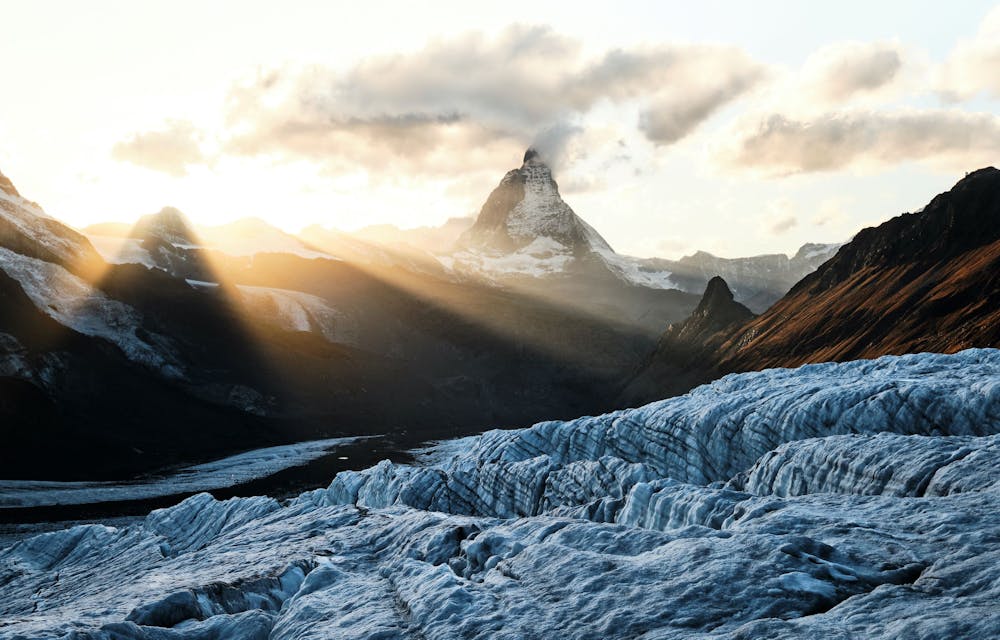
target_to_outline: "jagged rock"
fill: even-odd
[[[717,377],[718,371],[711,366],[719,347],[734,331],[755,317],[749,309],[736,301],[726,282],[717,275],[709,281],[698,307],[684,322],[670,325],[661,337],[654,352],[645,360],[620,396],[620,404],[640,404],[647,401],[676,394]]]
[[[673,280],[681,287],[689,291],[696,291],[714,277],[722,277],[734,290],[734,297],[757,314],[765,311],[791,289],[796,283],[835,255],[841,244],[837,243],[830,244],[806,243],[791,257],[784,254],[762,255],[739,258],[721,258],[704,251],[700,251],[675,261],[664,261],[663,268],[671,270]]]

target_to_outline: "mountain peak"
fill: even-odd
[[[735,302],[733,293],[724,279],[719,276],[714,276],[709,280],[701,300],[693,313],[689,322],[698,320],[707,321],[713,330],[717,330],[734,322],[741,321],[751,318],[754,314],[742,304]],[[703,330],[704,326],[698,329]]]
[[[177,208],[170,206],[165,206],[158,213],[142,216],[134,227],[132,235],[143,240],[153,237],[174,244],[193,244],[194,236],[191,225],[186,216]]]
[[[862,270],[918,262],[933,262],[946,261],[959,254],[1000,240],[1000,171],[992,166],[968,173],[948,191],[937,195],[919,212],[900,215],[877,226],[863,229],[829,261],[819,270],[799,283],[792,291],[801,288],[829,289],[853,277]]]
[[[591,227],[576,214],[562,198],[550,169],[544,162],[536,149],[530,148],[525,152],[522,166],[507,173],[485,202],[474,225],[459,238],[460,246],[504,253],[512,253],[524,248],[541,238],[553,240],[574,255],[583,255],[594,252],[613,252],[607,242]]]
[[[734,295],[725,280],[720,276],[714,276],[708,282],[699,307],[704,306],[713,306],[719,304],[724,304],[734,299]]]

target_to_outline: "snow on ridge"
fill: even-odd
[[[23,210],[36,217],[52,220],[55,220],[49,215],[37,204],[28,200],[21,196],[8,193],[0,188],[0,200],[10,204],[1,207],[12,214],[14,207]],[[18,215],[23,220],[24,216]]]
[[[613,251],[606,241],[589,225],[577,216],[569,206],[562,200],[548,166],[537,160],[527,160],[519,170],[524,177],[524,195],[522,200],[516,204],[507,217],[505,224],[508,235],[516,241],[543,238],[575,238],[577,229],[582,230],[583,238],[591,250]]]
[[[998,637],[1000,488],[994,477],[1000,453],[1000,350],[979,349],[949,355],[923,354],[732,375],[685,395],[635,409],[436,444],[415,467],[382,462],[368,471],[339,473],[328,488],[308,492],[284,504],[263,497],[217,501],[203,493],[124,528],[87,525],[32,537],[0,551],[1,636],[92,638],[203,638],[406,637],[482,639],[501,637],[630,638],[864,637],[883,638]]]
[[[84,335],[102,338],[118,346],[129,359],[158,370],[169,376],[180,376],[181,372],[174,363],[174,358],[165,348],[165,339],[160,338],[154,346],[138,337],[137,331],[141,326],[141,314],[131,306],[111,298],[59,265],[19,254],[0,246],[0,269],[19,282],[26,294],[38,309],[61,324]]]
[[[42,210],[40,206],[21,197],[8,194],[0,190],[0,218],[15,228],[17,232],[59,258],[67,262],[71,262],[88,254],[89,248],[74,237],[54,232],[52,227],[63,228],[63,226]]]
[[[667,270],[651,267],[648,260],[616,253],[612,251],[599,251],[598,254],[618,277],[631,284],[655,289],[674,289],[681,290],[680,286],[672,279],[673,273]]]
[[[238,285],[245,303],[254,309],[261,311],[261,316],[272,320],[284,330],[304,332],[317,330],[330,342],[351,342],[354,338],[354,333],[351,323],[346,315],[330,307],[324,299],[317,296],[294,290],[244,285]]]
[[[449,271],[500,279],[515,276],[542,277],[564,273],[574,258],[572,251],[553,238],[541,236],[519,250],[507,253],[482,250],[464,250],[448,256],[436,256],[440,263]]]
[[[110,264],[140,264],[148,268],[159,268],[147,250],[141,246],[141,241],[134,238],[89,234],[88,239],[104,260]]]

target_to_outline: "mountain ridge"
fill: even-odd
[[[972,347],[1000,347],[1000,170],[988,167],[970,173],[948,191],[937,195],[920,212],[901,214],[875,227],[865,228],[818,269],[801,280],[764,313],[710,336],[694,335],[683,350],[700,354],[700,360],[678,358],[676,352],[656,352],[629,384],[633,398],[646,399],[677,391],[673,376],[679,367],[688,378],[702,382],[721,374],[830,361],[837,362],[916,352],[951,353]]]

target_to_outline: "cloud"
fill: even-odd
[[[649,140],[659,145],[673,144],[686,136],[721,107],[743,94],[760,80],[763,74],[761,69],[744,60],[735,65],[721,69],[707,76],[709,83],[692,82],[692,87],[684,92],[673,92],[656,102],[640,114],[639,127]]]
[[[975,37],[960,41],[942,66],[937,69],[935,83],[939,93],[948,101],[957,102],[973,98],[981,93],[985,93],[994,97],[1000,97],[1000,21],[1000,6],[988,13]]]
[[[817,214],[813,217],[813,222],[817,227],[838,228],[843,226],[849,223],[850,219],[844,208],[843,200],[835,198],[828,198],[821,202]]]
[[[1000,142],[1000,118],[991,114],[929,109],[925,110],[868,111],[827,114],[810,120],[791,119],[779,114],[771,115],[737,128],[731,139],[716,150],[716,157],[723,165],[735,168],[752,169],[780,175],[836,170],[854,166],[881,166],[912,162],[926,162],[955,169],[971,168],[995,161]]]
[[[565,163],[569,145],[573,138],[584,132],[583,126],[560,122],[543,130],[536,135],[531,145],[549,165],[554,170],[558,170]]]
[[[276,69],[234,89],[228,100],[228,121],[233,131],[226,146],[229,152],[246,155],[282,154],[320,161],[333,172],[360,167],[367,169],[398,169],[411,174],[442,174],[496,164],[496,157],[517,156],[531,143],[548,146],[547,153],[558,162],[563,158],[567,142],[583,130],[582,118],[603,104],[633,104],[646,108],[642,131],[660,145],[680,140],[719,107],[750,87],[762,74],[762,67],[737,49],[722,46],[690,45],[620,48],[589,59],[581,54],[581,43],[544,27],[512,26],[491,39],[477,33],[432,42],[411,54],[372,57],[342,72],[324,67]]]
[[[126,139],[115,144],[112,150],[112,157],[117,160],[130,163],[175,176],[185,176],[189,166],[204,162],[205,158],[200,146],[202,135],[189,121],[168,120],[161,129],[133,134]]]
[[[787,197],[782,196],[775,199],[768,203],[766,207],[766,212],[761,221],[761,225],[764,231],[771,235],[779,235],[784,233],[797,226],[798,220],[796,215],[797,207],[795,203]]]
[[[797,221],[794,217],[788,216],[775,221],[770,224],[769,229],[773,234],[781,234],[789,230],[797,225]]]
[[[899,46],[890,42],[863,43],[859,42],[845,42],[826,46],[811,56],[804,65],[801,73],[803,90],[816,101],[827,104],[838,104],[846,102],[857,96],[875,92],[888,86],[898,77],[903,65],[903,54]]]

